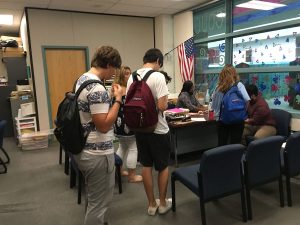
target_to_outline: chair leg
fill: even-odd
[[[69,156],[67,152],[65,150],[65,166],[64,171],[66,175],[69,175],[69,170],[70,168],[69,163],[70,165],[69,160]]]
[[[0,156],[0,165],[2,165],[4,169],[3,171],[0,171],[0,174],[4,174],[7,173],[7,166],[6,165],[1,158]]]
[[[121,171],[121,167],[122,166],[118,165],[116,167],[116,176],[119,190],[119,194],[123,193],[122,192],[122,184]]]
[[[252,213],[251,200],[250,191],[248,187],[247,186],[246,184],[246,200],[247,204],[248,216],[248,220],[252,220]]]
[[[288,175],[286,175],[286,184],[287,198],[288,206],[291,207],[292,205],[291,191],[290,176]]]
[[[76,172],[72,165],[71,164],[70,171],[70,188],[74,188],[72,187],[76,186]]]
[[[60,144],[59,151],[59,164],[62,164],[62,147]]]
[[[279,187],[280,201],[280,207],[284,207],[284,197],[283,186],[282,175],[280,175],[279,180]]]
[[[82,187],[83,176],[81,172],[79,170],[78,179],[78,198],[77,203],[80,204],[81,204]]]
[[[202,225],[206,225],[206,219],[205,206],[204,202],[200,199],[202,198],[199,198],[200,203],[201,215]]]
[[[246,204],[244,192],[243,188],[240,193],[241,195],[242,212],[242,214],[243,222],[247,222],[247,217]]]
[[[6,160],[2,161],[6,164],[10,163],[10,157],[9,156],[3,147],[0,147],[0,148],[4,154],[6,158]]]
[[[172,211],[175,212],[176,210],[176,200],[175,185],[175,181],[176,181],[174,176],[172,174],[171,179],[171,183],[172,199]]]

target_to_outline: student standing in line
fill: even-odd
[[[126,161],[126,165],[128,172],[122,168],[122,175],[128,176],[128,182],[138,182],[142,181],[142,176],[136,175],[137,155],[137,149],[135,136],[134,132],[130,131],[126,125],[124,119],[123,105],[125,104],[126,92],[127,81],[131,74],[131,69],[127,66],[122,66],[120,72],[115,78],[114,83],[119,84],[122,90],[122,106],[120,107],[117,119],[114,125],[114,132],[119,141],[119,147],[116,153],[125,163]]]
[[[177,104],[176,106],[182,108],[186,108],[190,110],[190,112],[198,112],[205,109],[199,102],[196,98],[194,94],[194,85],[192,81],[189,80],[184,82],[180,93],[178,97]]]
[[[212,108],[214,111],[215,117],[218,121],[218,146],[229,144],[241,143],[242,136],[244,127],[244,120],[238,123],[232,124],[226,124],[219,120],[220,116],[220,111],[222,100],[224,95],[233,85],[237,85],[238,88],[247,104],[250,98],[246,90],[244,85],[239,81],[239,77],[237,73],[235,68],[231,65],[226,65],[222,70],[219,76],[218,84],[212,96]]]
[[[113,196],[115,181],[115,164],[113,142],[114,136],[113,129],[113,125],[117,117],[118,112],[122,102],[122,90],[119,84],[114,84],[112,88],[112,94],[116,99],[113,105],[110,94],[103,85],[96,83],[92,83],[85,88],[80,94],[78,98],[78,105],[81,123],[85,131],[89,133],[86,143],[83,150],[80,154],[74,156],[79,168],[83,174],[85,180],[88,203],[84,221],[84,225],[101,225],[106,224],[104,220],[105,215]],[[76,91],[84,81],[91,79],[99,80],[110,79],[116,73],[116,69],[121,67],[121,58],[118,51],[112,47],[108,46],[102,46],[97,49],[91,61],[91,68],[77,80]]]
[[[245,121],[245,125],[242,138],[242,144],[246,145],[246,136],[254,136],[255,139],[264,138],[270,136],[276,135],[275,121],[272,116],[271,111],[267,103],[263,97],[259,95],[257,86],[253,84],[246,86],[246,89],[251,99],[249,105],[247,109],[248,117]]]
[[[163,111],[167,110],[168,102],[168,89],[166,83],[165,76],[158,71],[163,65],[163,56],[160,50],[155,48],[147,50],[143,58],[143,67],[136,72],[143,78],[149,70],[156,70],[149,77],[146,82],[150,89],[157,104],[158,116],[158,123],[153,133],[146,133],[136,132],[136,139],[140,162],[143,166],[142,171],[143,182],[148,201],[148,215],[155,216],[157,209],[159,214],[166,214],[171,208],[172,202],[166,198],[169,175],[168,165],[169,155],[171,150],[168,125],[166,120],[163,115]],[[152,173],[153,167],[158,173],[158,183],[159,199],[156,200],[154,196],[153,178]],[[132,75],[127,82],[127,92],[133,82]]]

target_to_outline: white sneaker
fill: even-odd
[[[171,199],[166,199],[166,204],[165,206],[159,205],[158,210],[159,214],[164,214],[166,213],[171,209],[172,205],[172,199],[170,198]]]
[[[159,206],[159,201],[160,203],[159,199],[156,199],[156,206],[153,207],[151,206],[148,207],[148,215],[153,216],[155,215],[157,210]]]

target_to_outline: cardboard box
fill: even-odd
[[[23,52],[24,51],[23,47],[3,47],[2,50],[4,52]]]
[[[13,47],[5,47],[7,48],[2,48],[2,57],[22,57],[26,55],[26,52],[24,52],[23,47],[11,48]]]

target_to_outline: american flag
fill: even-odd
[[[194,72],[194,52],[193,43],[194,45],[193,37],[190,38],[183,43],[181,44],[177,47],[179,62],[180,71],[182,78],[183,82],[187,80],[191,80],[193,76]]]

